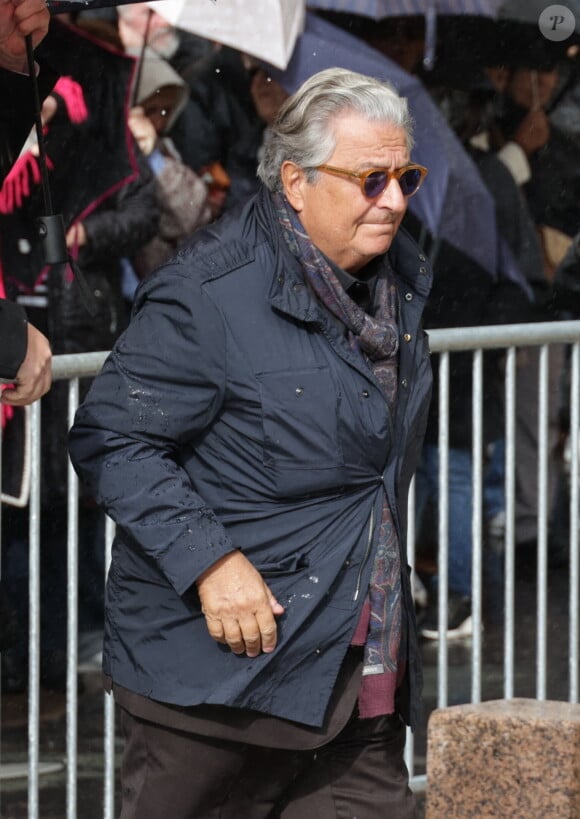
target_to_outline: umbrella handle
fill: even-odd
[[[533,105],[532,110],[537,111],[541,109],[539,89],[538,73],[535,69],[530,72],[531,91],[532,90]]]
[[[53,209],[50,188],[48,178],[48,171],[46,151],[44,140],[41,116],[41,105],[36,74],[36,67],[34,56],[32,41],[32,37],[29,33],[25,38],[27,57],[28,70],[32,85],[34,110],[35,125],[39,151],[39,161],[41,174],[42,186],[46,215],[51,216],[53,213]]]
[[[43,254],[45,263],[51,265],[64,263],[68,261],[68,250],[66,244],[65,228],[62,214],[52,215],[38,217],[35,221],[39,238],[43,241]]]
[[[430,5],[425,12],[425,40],[423,62],[423,66],[425,70],[430,71],[434,68],[436,60],[437,34],[437,12],[434,5]]]
[[[140,54],[137,65],[137,69],[132,94],[132,107],[137,104],[139,89],[141,82],[142,71],[146,48],[147,48],[150,25],[153,13],[153,9],[149,7],[148,10],[148,15],[145,29],[143,37],[143,41]]]
[[[36,75],[36,68],[31,35],[25,36],[28,69],[32,84],[35,124],[38,143],[43,195],[46,215],[37,219],[36,223],[39,237],[43,243],[43,254],[47,265],[61,264],[68,262],[74,274],[79,286],[82,300],[89,314],[94,317],[97,313],[98,308],[93,295],[82,273],[69,253],[66,244],[64,221],[61,214],[54,214],[48,176],[48,167],[41,115],[41,104]]]

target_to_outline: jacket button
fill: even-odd
[[[411,334],[407,333],[406,332],[403,336],[405,342],[410,342],[412,338]]]
[[[418,259],[420,260],[418,261],[425,262],[426,260],[426,256],[423,254],[419,254]]]
[[[408,380],[406,379],[402,379],[401,384],[401,385],[403,388],[407,388],[408,386]]]
[[[316,656],[321,654],[321,650],[322,649],[318,648],[315,651]]]
[[[367,390],[363,390],[361,394],[363,396],[361,397],[368,398],[369,396],[369,392]]]
[[[280,285],[284,284],[285,279],[284,275],[280,275],[277,277],[277,281]]]
[[[299,386],[295,390],[295,392],[297,396],[301,396],[303,393],[304,392],[304,388]]]
[[[348,559],[347,558],[344,562],[344,567],[347,568],[350,566],[350,560]]]
[[[293,286],[293,288],[294,292],[298,292],[297,293],[303,290],[304,287],[305,286],[299,283],[295,283]]]
[[[413,299],[413,294],[409,292],[408,291],[405,295],[405,299],[408,303],[409,302]]]
[[[426,267],[422,266],[419,268],[419,272],[422,274],[426,274],[428,272]]]

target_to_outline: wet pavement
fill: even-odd
[[[78,819],[103,819],[103,695],[98,671],[79,674],[78,723]],[[40,819],[66,819],[66,772],[63,765],[66,745],[65,695],[43,693],[41,702],[40,763],[55,763],[61,770],[40,776],[39,811]],[[534,554],[518,555],[515,614],[516,624],[514,696],[519,697],[536,697],[536,591]],[[547,699],[567,700],[569,687],[568,614],[569,587],[567,567],[550,570],[548,579]],[[4,696],[2,715],[2,763],[25,763],[27,743],[26,700],[24,695]],[[504,691],[503,662],[503,625],[487,623],[483,634],[482,679],[482,700],[501,699]],[[415,737],[415,775],[425,773],[427,718],[437,703],[437,642],[423,642],[422,647],[425,676],[424,703],[424,719]],[[471,701],[471,639],[465,638],[458,642],[449,642],[448,687],[448,705]],[[0,818],[5,819],[22,819],[27,816],[26,777],[11,780],[0,779]],[[418,819],[424,815],[424,797],[420,797]]]

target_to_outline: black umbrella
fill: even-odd
[[[64,13],[75,13],[90,10],[115,7],[136,2],[141,2],[144,0],[47,0],[46,6],[52,14],[56,15]]]
[[[509,68],[526,68],[538,70],[550,70],[559,63],[565,62],[567,57],[580,42],[580,0],[567,0],[563,5],[551,3],[547,0],[501,0],[495,15],[483,18],[470,16],[439,19],[436,67],[431,81],[456,87],[470,86],[482,78],[481,66],[503,66]],[[557,9],[564,9],[563,15]]]

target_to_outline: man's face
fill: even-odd
[[[507,85],[507,92],[517,104],[526,109],[535,110],[546,107],[551,98],[558,80],[558,73],[557,69],[549,71],[539,71],[527,69],[515,69],[508,80]]]
[[[282,170],[285,193],[312,241],[325,255],[345,270],[355,274],[374,258],[385,253],[390,247],[407,207],[407,202],[396,180],[391,179],[383,193],[373,200],[363,196],[358,179],[321,173],[313,184],[307,182],[304,171],[291,163],[286,163]],[[336,148],[326,164],[358,172],[373,168],[386,168],[393,170],[409,163],[410,159],[405,131],[399,127],[384,123],[370,122],[358,114],[350,112],[342,115],[335,122]]]

